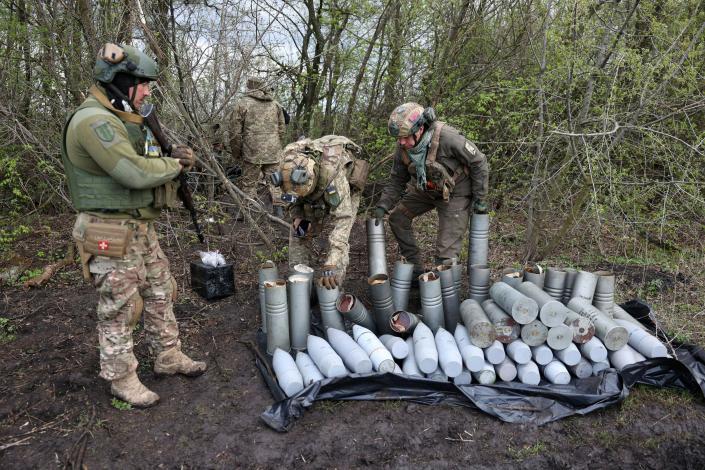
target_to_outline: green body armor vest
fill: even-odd
[[[123,209],[127,211],[152,207],[154,202],[154,188],[138,189],[131,189],[120,185],[106,173],[96,175],[93,167],[91,172],[77,166],[69,159],[66,147],[66,136],[71,119],[81,110],[89,108],[95,109],[96,113],[113,115],[93,98],[89,98],[70,115],[66,121],[63,131],[62,144],[62,159],[67,177],[70,196],[75,209],[82,211],[87,211],[103,209],[119,211]],[[145,139],[145,134],[139,125],[133,123],[122,121],[127,130],[130,143],[138,155],[144,155]]]

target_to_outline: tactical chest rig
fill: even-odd
[[[306,219],[320,220],[332,209],[336,208],[342,202],[339,193],[333,182],[339,172],[344,171],[351,191],[362,190],[366,182],[368,171],[368,162],[354,157],[362,151],[358,146],[349,139],[341,136],[328,136],[312,141],[303,141],[294,151],[307,154],[310,158],[314,159],[319,170],[316,186],[312,193],[301,199],[301,203]]]
[[[425,162],[427,182],[424,191],[442,195],[444,201],[448,201],[451,194],[459,181],[470,174],[469,167],[462,163],[456,170],[451,173],[446,166],[436,160],[439,144],[441,132],[445,124],[444,122],[436,121],[432,138]],[[401,147],[401,153],[402,161],[410,174],[417,178],[416,171],[416,166],[409,156],[407,151]]]
[[[122,186],[92,162],[76,161],[69,157],[66,145],[66,137],[71,121],[76,114],[90,112],[98,114],[115,115],[121,120],[128,134],[129,141],[137,155],[149,158],[162,155],[158,153],[154,154],[150,152],[154,145],[151,140],[146,138],[143,126],[143,118],[139,115],[115,109],[101,90],[94,86],[90,89],[91,99],[87,100],[72,113],[68,117],[63,129],[62,148],[62,159],[67,176],[70,197],[75,208],[80,211],[102,211],[119,212],[139,218],[139,209],[148,208],[160,209],[178,207],[176,193],[178,182],[170,181],[156,188],[132,189]]]

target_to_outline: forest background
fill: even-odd
[[[557,255],[566,239],[587,238],[602,252],[606,235],[614,244],[609,251],[632,259],[646,244],[665,253],[663,263],[676,265],[685,257],[702,256],[704,211],[705,72],[705,4],[696,0],[452,0],[445,2],[385,0],[290,0],[209,1],[67,0],[54,2],[3,0],[0,4],[0,114],[0,249],[8,250],[16,239],[32,231],[30,216],[71,212],[60,156],[61,133],[65,115],[83,100],[91,83],[96,51],[106,41],[130,43],[146,49],[160,63],[160,79],[152,98],[169,133],[194,147],[201,161],[200,174],[225,185],[231,202],[213,200],[213,192],[197,188],[198,207],[205,213],[222,214],[222,204],[243,204],[242,193],[225,181],[219,161],[212,153],[213,125],[227,128],[228,112],[243,92],[245,79],[251,74],[266,78],[291,116],[288,139],[333,133],[346,135],[362,145],[375,169],[371,180],[382,180],[388,173],[395,140],[386,134],[387,117],[397,104],[411,100],[435,107],[440,118],[458,128],[488,156],[491,168],[491,208],[514,213],[519,221],[506,241],[521,244],[524,260],[542,260]],[[246,217],[256,233],[263,211],[251,204]]]

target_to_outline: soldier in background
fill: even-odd
[[[389,224],[398,243],[401,255],[414,265],[415,280],[425,270],[412,229],[412,223],[415,218],[435,208],[438,214],[439,222],[436,245],[437,249],[436,264],[459,257],[464,235],[467,229],[471,209],[477,213],[487,213],[488,169],[486,157],[476,146],[451,126],[436,120],[435,111],[412,102],[400,105],[392,112],[388,124],[388,132],[397,139],[397,148],[389,180],[374,212],[376,219],[380,220],[390,211]]]
[[[269,183],[270,175],[277,170],[285,132],[285,118],[282,107],[273,98],[265,82],[261,78],[251,77],[247,81],[247,94],[236,105],[231,115],[230,126],[230,141],[231,151],[235,164],[240,163],[242,170],[239,186],[251,199],[257,199],[258,185],[267,184],[272,202],[274,216],[283,217],[283,207],[280,190]]]
[[[171,152],[171,158],[164,158],[154,137],[143,124],[143,117],[137,112],[150,94],[150,82],[157,79],[158,71],[155,61],[134,47],[106,44],[99,53],[94,70],[94,77],[98,83],[90,89],[90,95],[67,119],[63,134],[62,157],[72,203],[79,213],[73,229],[73,237],[78,246],[85,278],[92,281],[99,295],[97,310],[100,354],[100,376],[111,382],[111,394],[133,405],[143,407],[156,404],[160,397],[142,384],[136,373],[138,363],[133,351],[132,332],[144,309],[144,326],[148,347],[156,357],[153,370],[157,374],[194,376],[203,373],[207,364],[192,360],[182,352],[178,326],[172,307],[177,294],[175,281],[170,272],[169,263],[159,245],[154,223],[162,208],[177,207],[175,177],[193,166],[195,159],[190,147],[176,146]]]
[[[286,202],[292,221],[289,239],[289,268],[302,263],[313,267],[312,244],[314,238],[320,234],[323,224],[332,226],[328,239],[328,251],[320,273],[320,283],[330,290],[342,284],[349,262],[349,236],[356,217],[360,202],[360,196],[366,182],[368,169],[367,162],[358,159],[362,149],[349,139],[342,136],[328,135],[315,140],[303,139],[288,145],[284,148],[279,169],[273,176],[273,182],[283,190],[282,199]]]

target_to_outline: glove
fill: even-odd
[[[321,275],[320,282],[325,288],[330,290],[334,289],[340,285],[340,281],[338,275],[338,271],[337,266],[333,265],[325,265],[322,269]]]
[[[383,207],[377,206],[374,210],[373,215],[375,219],[375,226],[378,226],[381,221],[382,221],[384,217],[387,212]]]
[[[292,227],[293,231],[295,237],[301,238],[305,236],[311,226],[311,222],[308,220],[300,218],[295,218],[292,223]]]
[[[183,167],[183,171],[186,172],[191,170],[195,163],[195,157],[193,151],[190,147],[183,145],[175,145],[171,152],[171,157],[177,159]]]
[[[482,200],[475,200],[473,208],[473,212],[477,214],[487,214],[488,212],[488,207],[486,202]]]

